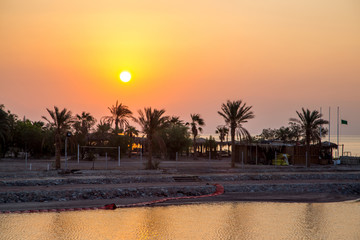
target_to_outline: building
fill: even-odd
[[[323,142],[321,145],[321,149],[319,144],[311,145],[310,148],[310,153],[306,153],[306,145],[302,144],[287,143],[272,141],[273,142],[253,143],[237,143],[233,152],[235,155],[236,162],[247,164],[257,164],[270,165],[273,159],[276,159],[277,154],[288,154],[289,163],[292,165],[306,165],[306,160],[310,161],[310,164],[328,164],[332,163],[333,149],[338,147],[335,143]]]

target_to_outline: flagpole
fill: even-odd
[[[321,124],[320,126],[320,143],[321,141]],[[320,106],[320,113],[322,119],[322,110]]]
[[[330,138],[331,132],[330,129],[331,131],[330,126],[330,108],[332,107],[329,107],[329,144],[330,142]]]
[[[337,155],[338,159],[340,157],[339,154],[339,105],[337,108]]]

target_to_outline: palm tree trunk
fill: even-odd
[[[231,144],[232,148],[231,153],[231,168],[234,168],[235,166],[235,128],[233,127],[231,127]]]
[[[194,136],[193,142],[194,156],[194,160],[198,159],[197,158],[197,154],[196,143],[196,137]]]
[[[56,134],[55,139],[56,140],[55,143],[55,154],[56,158],[55,163],[55,167],[56,169],[60,169],[61,167],[61,160],[60,162],[61,156],[61,139],[60,134]]]
[[[118,128],[119,121],[117,118],[115,121],[115,134],[117,135],[119,132],[119,126]]]
[[[222,149],[223,141],[221,138],[220,150],[220,154],[219,159],[222,159]]]
[[[318,153],[319,157],[318,155],[319,159],[319,164],[322,164],[322,160],[323,162],[322,157],[322,146],[321,137],[319,140],[319,151]]]
[[[306,131],[306,148],[308,160],[307,163],[307,167],[310,167],[311,163],[310,164],[311,160],[311,155],[310,140],[310,132],[308,131]]]
[[[152,140],[150,139],[148,139],[149,143],[148,141],[148,162],[146,168],[147,169],[154,169],[154,167],[152,163]]]
[[[308,158],[307,161],[306,166],[309,167],[310,167],[311,163],[310,165],[311,159],[311,153],[310,144],[308,144],[306,145],[307,157]]]

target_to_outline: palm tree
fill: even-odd
[[[104,143],[109,140],[110,135],[110,131],[111,127],[109,123],[107,123],[102,120],[101,119],[99,124],[97,124],[96,132],[94,133],[95,137],[96,138],[99,145],[104,146]]]
[[[298,142],[301,135],[301,128],[298,124],[293,122],[289,122],[290,135],[289,133],[290,142],[291,141],[293,141]]]
[[[249,141],[251,140],[251,136],[247,129],[245,129],[241,123],[239,123],[236,129],[236,135],[237,135],[240,142],[242,142],[242,138],[244,138]]]
[[[191,128],[191,129],[193,136],[193,143],[194,155],[194,159],[198,158],[197,157],[197,151],[196,147],[197,147],[196,141],[196,137],[197,137],[199,132],[201,133],[203,129],[200,127],[205,125],[204,118],[203,120],[200,116],[200,114],[190,114],[191,118],[191,124],[190,122]]]
[[[234,152],[235,146],[235,134],[236,130],[240,125],[242,130],[243,129],[242,124],[247,122],[250,119],[254,118],[254,114],[251,110],[252,106],[246,106],[246,103],[242,103],[242,101],[241,100],[233,101],[228,100],[226,104],[224,102],[221,107],[221,111],[218,111],[218,114],[222,116],[227,124],[230,126],[231,140],[232,151],[231,158],[231,167],[235,167],[235,156]]]
[[[65,108],[59,112],[59,108],[56,106],[54,106],[54,111],[47,108],[47,110],[51,118],[52,119],[49,119],[44,116],[41,117],[45,120],[46,120],[55,131],[55,145],[56,165],[56,169],[60,169],[61,167],[60,156],[61,158],[61,136],[68,130],[70,125],[72,121],[72,113]]]
[[[225,126],[218,126],[215,132],[217,134],[219,134],[219,138],[221,142],[220,147],[220,160],[221,158],[222,153],[222,149],[223,141],[224,141],[226,136],[227,136],[229,129]]]
[[[129,149],[129,155],[128,153],[129,158],[131,158],[131,154],[132,148],[134,141],[134,137],[137,136],[138,136],[139,132],[135,127],[129,125],[129,127],[128,125],[125,131],[125,135],[126,135],[130,138]]]
[[[294,123],[300,126],[302,135],[304,136],[306,145],[306,149],[307,153],[310,153],[310,145],[311,141],[319,141],[320,145],[321,144],[320,131],[320,127],[324,124],[328,124],[327,120],[322,119],[322,114],[317,111],[318,110],[311,111],[307,109],[302,108],[302,112],[300,112],[296,111],[297,115],[298,115],[299,119],[295,118],[290,118],[290,122]],[[307,161],[307,167],[310,167],[310,161]]]
[[[116,135],[119,131],[119,127],[120,127],[120,131],[124,131],[125,126],[129,125],[127,118],[131,118],[132,113],[127,106],[123,105],[121,102],[119,105],[117,100],[116,103],[117,104],[107,108],[110,110],[111,116],[106,116],[105,115],[104,120],[111,124],[114,123],[115,125],[115,133]]]
[[[4,105],[2,104],[0,104],[0,153],[6,154],[5,153],[5,147],[6,141],[8,137],[10,130],[8,115],[4,109]]]
[[[277,140],[282,140],[280,141],[286,142],[290,140],[291,135],[291,131],[289,127],[286,127],[282,126],[282,127],[276,130],[275,135]]]
[[[81,134],[86,140],[87,144],[89,144],[89,132],[96,122],[95,118],[89,113],[83,111],[80,116],[78,113],[76,116],[76,121],[75,119],[74,126],[75,130]]]
[[[8,119],[8,115],[4,109],[4,105],[2,104],[0,104],[0,140],[4,142],[5,142],[5,139],[8,133],[9,127]]]
[[[184,125],[184,124],[183,120],[182,119],[181,121],[179,116],[173,116],[169,119],[169,123],[175,125]]]
[[[142,132],[146,135],[148,144],[148,162],[146,168],[147,169],[154,169],[157,167],[153,164],[152,159],[152,143],[155,138],[159,138],[158,133],[166,124],[169,118],[168,116],[163,116],[165,112],[164,108],[160,110],[156,109],[152,109],[150,106],[149,108],[144,108],[144,111],[140,110],[138,110],[139,116],[138,118],[133,118],[134,121],[139,124],[142,128]]]

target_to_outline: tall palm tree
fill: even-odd
[[[89,134],[90,130],[94,125],[96,122],[95,118],[89,113],[83,111],[80,116],[78,113],[75,118],[76,118],[74,125],[75,130],[81,134],[86,140],[87,144],[89,144]]]
[[[175,125],[183,125],[184,123],[184,121],[179,118],[181,117],[177,116],[171,116],[173,117],[169,118],[169,123]]]
[[[127,135],[130,139],[129,147],[129,151],[128,155],[130,159],[131,158],[131,154],[132,148],[134,141],[134,137],[137,136],[138,136],[139,132],[135,127],[129,125],[129,127],[128,125],[125,131],[125,135]]]
[[[144,108],[144,111],[140,110],[138,110],[139,116],[138,118],[133,118],[134,121],[139,124],[142,128],[142,132],[146,135],[148,144],[148,162],[146,168],[147,169],[154,169],[157,167],[153,164],[152,159],[152,143],[154,139],[159,137],[158,133],[166,124],[169,118],[168,116],[163,116],[166,110],[162,109],[161,110],[149,108]]]
[[[251,136],[247,129],[243,127],[244,126],[240,123],[239,123],[236,129],[236,135],[237,135],[240,142],[242,142],[242,138],[244,138],[249,141],[251,140]]]
[[[111,127],[109,123],[105,122],[102,120],[101,119],[99,124],[97,124],[96,131],[94,134],[97,141],[100,146],[104,146],[104,143],[109,140],[110,135],[110,131]]]
[[[224,102],[221,107],[221,111],[218,111],[218,114],[222,116],[227,124],[230,126],[231,140],[232,151],[231,158],[231,167],[235,167],[235,156],[234,152],[235,146],[235,135],[236,129],[244,123],[245,123],[250,119],[255,118],[254,114],[251,110],[252,106],[246,106],[246,103],[242,103],[242,101],[241,100],[233,101],[228,100],[226,104]],[[242,129],[244,129],[243,126]]]
[[[218,126],[215,132],[217,134],[219,134],[219,138],[221,142],[220,147],[220,159],[222,154],[222,149],[223,141],[224,141],[226,136],[227,136],[229,129],[225,126]]]
[[[6,154],[5,153],[5,147],[6,141],[8,137],[10,130],[8,115],[4,109],[4,105],[2,104],[0,104],[0,153]]]
[[[60,169],[61,167],[60,156],[61,158],[61,136],[69,129],[70,125],[72,122],[72,113],[65,108],[64,109],[60,111],[58,107],[54,105],[54,111],[47,108],[47,110],[51,118],[49,120],[47,117],[43,116],[41,117],[45,120],[46,120],[55,131],[55,145],[56,165],[56,169]]]
[[[197,157],[197,153],[196,146],[197,148],[196,137],[197,137],[199,132],[201,133],[203,129],[202,128],[205,124],[204,120],[205,119],[201,118],[200,114],[190,114],[191,118],[191,124],[190,122],[191,128],[191,129],[193,136],[193,143],[194,155],[194,159],[198,158]]]
[[[129,125],[128,118],[131,118],[132,113],[127,106],[123,105],[121,102],[119,105],[117,100],[116,103],[116,104],[107,108],[110,110],[111,116],[106,116],[105,115],[104,120],[111,124],[114,123],[115,125],[115,132],[116,134],[119,133],[119,128],[120,126],[120,131],[124,131],[125,126]]]
[[[301,134],[304,136],[306,145],[306,150],[309,154],[310,152],[310,147],[311,141],[319,141],[319,143],[321,143],[320,132],[320,127],[324,124],[328,124],[327,120],[322,119],[322,114],[317,111],[318,110],[311,111],[307,109],[302,108],[302,112],[300,112],[296,111],[297,114],[299,119],[295,118],[290,118],[290,122],[294,123],[299,125],[301,129]],[[307,167],[310,167],[310,161],[307,161]]]
[[[9,126],[8,120],[8,116],[5,110],[4,109],[4,105],[2,104],[0,104],[0,140],[4,142],[5,142],[5,139],[8,132]]]

